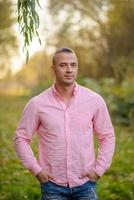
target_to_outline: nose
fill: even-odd
[[[70,64],[68,64],[67,67],[67,72],[72,72],[72,68]]]

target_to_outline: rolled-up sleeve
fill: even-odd
[[[25,168],[26,168],[30,171],[35,175],[40,171],[41,171],[41,168],[37,160],[34,155],[30,145],[32,138],[33,135],[37,130],[39,126],[39,117],[37,108],[36,103],[34,99],[31,99],[27,104],[25,107],[21,117],[20,121],[16,130],[15,141],[15,148],[18,156]]]
[[[114,151],[115,147],[115,137],[114,130],[110,117],[105,101],[101,98],[100,98],[96,107],[97,107],[96,112],[93,119],[94,130],[98,138],[99,144],[98,154],[96,162],[94,167],[94,171],[101,177],[109,167],[111,164]]]

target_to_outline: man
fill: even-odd
[[[78,68],[78,61],[75,52],[69,48],[61,48],[56,51],[53,57],[53,62],[52,69],[55,75],[55,83],[45,91],[30,100],[26,106],[23,113],[16,132],[15,144],[17,153],[24,166],[34,174],[41,184],[42,200],[66,200],[70,199],[77,200],[97,200],[96,187],[96,183],[98,180],[105,172],[111,164],[115,143],[114,132],[106,105],[102,97],[94,92],[77,84],[75,80],[77,76]],[[37,132],[39,139],[39,162],[35,158],[30,145],[34,132]],[[95,158],[93,139],[93,132],[98,136],[99,148],[97,158]]]

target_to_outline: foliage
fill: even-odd
[[[49,8],[51,13],[55,16],[59,14],[59,11],[60,13],[63,7],[65,11],[68,12],[68,16],[70,13],[70,11],[76,11],[80,12],[81,16],[81,17],[85,18],[84,17],[89,19],[89,18],[97,22],[101,21],[100,20],[100,12],[103,6],[106,5],[107,1],[105,0],[91,0],[85,1],[79,0],[70,1],[66,0],[58,2],[60,1],[57,0],[49,0]]]
[[[134,86],[133,82],[129,81],[123,81],[120,86],[114,82],[116,81],[112,81],[112,83],[106,79],[104,79],[104,80],[100,82],[102,88],[101,89],[103,94],[107,100],[111,113],[113,117],[113,121],[117,124],[120,124],[124,126],[130,127],[134,129],[134,95],[133,90],[134,92]]]
[[[114,107],[113,111],[112,109],[113,116],[117,124],[118,123],[123,124],[127,126],[132,126],[130,127],[134,129],[134,95],[133,90],[134,92],[134,86],[133,82],[129,82],[123,81],[120,87],[115,88],[114,95],[113,103],[115,104]]]
[[[133,79],[133,75],[134,70],[133,59],[134,45],[133,47],[134,31],[134,2],[126,0],[111,0],[95,1],[91,0],[87,1],[78,0],[70,1],[66,0],[62,1],[54,0],[49,0],[49,9],[52,16],[54,22],[57,26],[55,31],[48,41],[50,41],[48,44],[52,46],[53,45],[57,47],[62,46],[69,46],[75,49],[79,58],[80,64],[81,65],[80,72],[83,76],[97,78],[108,77],[112,77],[117,81],[115,82],[121,83],[124,79],[128,79],[131,75],[131,79]]]
[[[14,29],[13,28],[13,24],[14,26],[15,19],[13,16],[13,6],[10,0],[0,0],[0,54],[1,58],[0,63],[0,76],[4,75],[6,71],[10,68],[8,67],[10,59],[12,55],[16,50],[18,46],[17,43],[17,41]]]
[[[39,40],[40,44],[41,42],[41,41],[39,37],[38,31],[39,25],[39,17],[36,10],[36,6],[37,4],[40,8],[39,0],[18,0],[18,10],[17,8],[18,14],[18,22],[20,26],[21,33],[23,34],[24,40],[24,45],[23,49],[26,54],[26,60],[28,63],[29,55],[28,48],[33,39],[34,36],[37,36]]]
[[[26,170],[22,166],[18,160],[17,155],[16,157],[13,141],[15,130],[23,108],[26,103],[30,97],[28,96],[17,97],[5,96],[1,96],[0,99],[0,134],[0,155],[1,159],[0,164],[1,165],[0,170],[0,200],[36,200],[40,199],[40,186],[35,178]],[[132,165],[133,153],[134,148],[133,141],[134,137],[132,133],[123,128],[118,126],[115,130],[116,130],[116,149],[112,165],[109,171],[105,175],[98,183],[98,192],[101,200],[133,200],[134,194],[133,186],[134,182],[134,165]],[[36,155],[37,153],[37,141],[34,137],[33,143],[32,145]]]
[[[124,79],[129,77],[134,71],[133,55],[134,49],[133,42],[134,44],[134,20],[133,22],[134,16],[134,1],[130,1],[126,0],[122,1],[120,0],[114,1],[116,0],[110,0],[111,7],[109,9],[107,13],[108,18],[107,22],[103,25],[103,30],[101,29],[102,34],[105,39],[107,46],[106,44],[105,53],[103,50],[103,57],[99,57],[105,61],[103,70],[104,69],[109,66],[113,70],[113,74],[116,81],[121,83]]]
[[[28,64],[24,64],[22,70],[21,70],[16,74],[14,78],[15,80],[23,85],[28,88],[34,88],[39,85],[49,81],[50,78],[51,80],[51,72],[50,74],[51,69],[51,65],[50,56],[49,56],[43,52],[38,52],[30,58]]]
[[[101,11],[102,13],[103,7],[106,2],[105,0],[101,1],[92,1],[94,0],[86,1],[81,1],[83,0],[77,1],[78,0],[70,1],[65,0],[63,1],[54,0],[49,0],[49,8],[53,21],[54,26],[56,26],[54,33],[52,34],[48,40],[48,45],[52,46],[56,46],[57,48],[63,46],[70,46],[70,47],[75,49],[79,58],[79,62],[81,67],[80,69],[80,73],[84,76],[85,75],[86,76],[90,75],[93,77],[97,76],[96,75],[96,70],[95,63],[96,62],[92,63],[92,49],[96,40],[94,34],[97,30],[96,24],[102,23],[101,22],[100,15]]]

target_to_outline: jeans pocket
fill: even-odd
[[[96,185],[96,183],[91,181],[87,181],[86,183],[80,186],[79,186],[77,191],[75,191],[74,195],[74,199],[77,198],[75,199],[84,200],[97,200]]]
[[[45,194],[46,193],[48,189],[47,189],[49,186],[49,181],[44,181],[46,182],[42,182],[40,183],[41,191],[42,195],[44,193]]]
[[[40,182],[41,186],[44,185],[48,184],[50,182],[48,181],[43,181],[45,182]]]
[[[96,185],[97,181],[89,180],[89,182]]]
[[[92,187],[95,191],[96,190],[96,186],[97,182],[95,181],[89,180],[89,184],[91,188]]]

